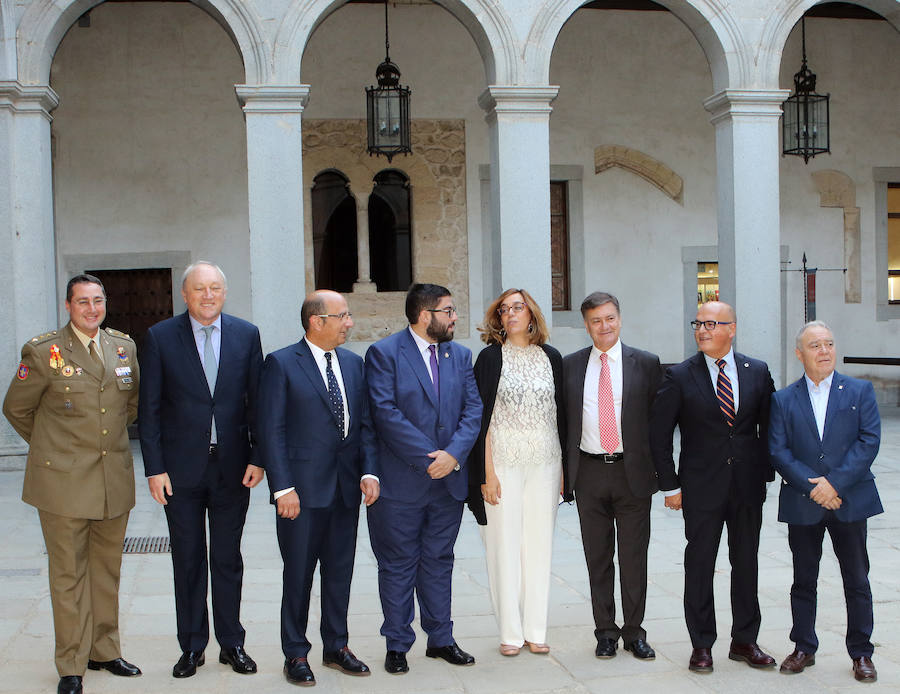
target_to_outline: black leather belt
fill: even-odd
[[[210,444],[209,447],[209,452],[208,450],[209,457],[213,457],[217,455],[218,445],[216,444]]]
[[[586,452],[582,450],[580,452],[583,456],[594,459],[600,460],[607,463],[619,462],[624,459],[624,454],[620,452],[611,454],[605,453],[598,454]]]

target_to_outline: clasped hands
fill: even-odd
[[[809,498],[821,506],[829,510],[836,510],[841,506],[842,501],[833,487],[823,475],[822,477],[808,478],[808,481],[816,485],[809,493]]]

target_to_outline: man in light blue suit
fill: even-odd
[[[366,375],[377,437],[381,498],[367,510],[370,536],[379,569],[379,589],[384,616],[381,633],[386,639],[385,670],[393,675],[408,672],[406,653],[413,644],[414,592],[419,600],[422,627],[428,635],[426,655],[458,665],[472,665],[475,658],[460,649],[453,638],[451,615],[451,584],[454,555],[453,550],[468,489],[467,457],[480,431],[482,406],[473,375],[471,351],[452,342],[457,315],[449,289],[431,284],[413,284],[408,293],[405,308],[410,327],[374,343],[366,354]]]
[[[833,334],[824,322],[814,321],[806,324],[796,336],[796,354],[804,367],[805,375],[773,396],[769,434],[769,447],[773,465],[783,478],[779,503],[779,520],[789,524],[789,542],[793,556],[794,579],[791,591],[793,626],[790,636],[796,648],[781,664],[781,673],[795,674],[814,664],[818,641],[815,633],[816,587],[824,533],[828,530],[840,566],[848,612],[846,646],[853,663],[854,677],[861,682],[874,682],[878,677],[872,659],[873,605],[868,577],[869,561],[866,548],[867,518],[883,512],[871,468],[880,446],[880,419],[872,384],[837,373]]]

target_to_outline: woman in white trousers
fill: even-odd
[[[469,459],[470,481],[469,505],[483,530],[492,601],[500,633],[500,653],[507,656],[517,655],[524,645],[533,653],[548,654],[547,631],[552,543],[562,479],[561,449],[564,432],[562,397],[562,360],[559,352],[545,343],[549,333],[539,307],[524,289],[507,289],[492,303],[479,330],[488,346],[479,354],[475,364],[475,375],[484,406],[481,433]]]

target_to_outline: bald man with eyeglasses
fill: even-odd
[[[757,668],[773,668],[776,662],[755,643],[762,622],[757,593],[759,537],[767,482],[775,479],[766,445],[773,380],[766,363],[741,354],[732,349],[738,323],[733,307],[720,301],[701,304],[692,325],[699,352],[683,362],[668,369],[651,410],[650,446],[666,508],[683,511],[686,538],[684,606],[686,622],[693,648],[688,669],[702,673],[713,672],[712,648],[717,636],[712,583],[723,526],[727,526],[731,573],[732,623],[729,658]],[[681,432],[681,451],[677,472],[673,456],[673,435],[676,424]]]

